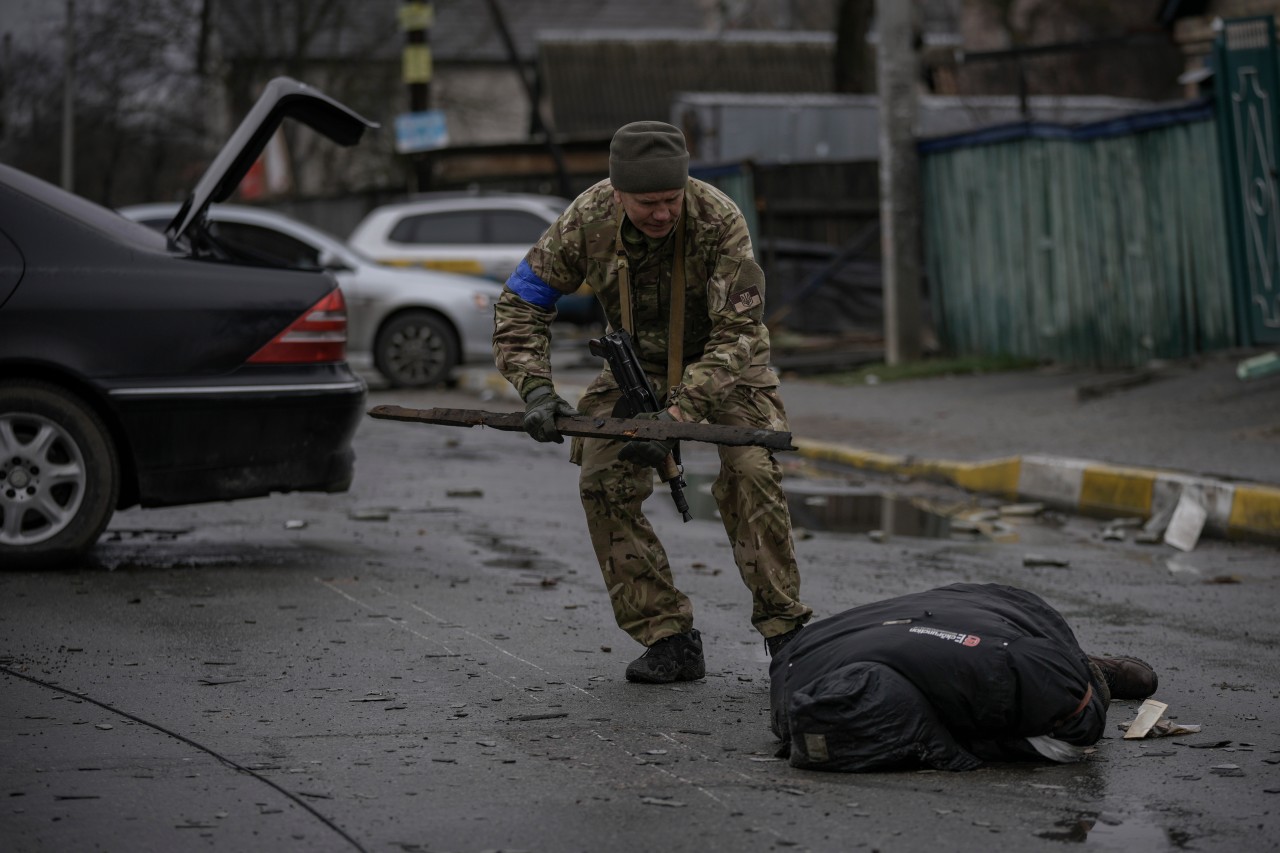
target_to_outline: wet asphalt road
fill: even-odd
[[[1272,850],[1280,843],[1280,627],[1280,559],[1274,547],[1206,541],[1193,553],[1102,539],[1099,522],[1007,520],[1006,541],[799,531],[805,597],[822,617],[861,603],[958,581],[1011,583],[1033,590],[1062,611],[1091,652],[1139,654],[1157,667],[1169,716],[1204,728],[1200,734],[1141,741],[1119,739],[1137,703],[1113,704],[1108,735],[1088,761],[1075,765],[998,765],[963,775],[916,771],[855,775],[804,773],[777,759],[768,724],[767,660],[719,523],[701,519],[682,526],[661,490],[649,505],[707,644],[708,677],[702,682],[664,687],[630,685],[622,670],[639,649],[614,626],[588,543],[565,447],[536,445],[516,434],[368,421],[359,429],[356,484],[346,495],[304,495],[118,515],[92,561],[75,570],[43,574],[0,572],[0,745],[4,755],[0,828],[4,850],[450,851],[1064,850]],[[374,392],[368,404],[476,406],[466,395]],[[864,487],[964,501],[938,488],[854,478]],[[715,457],[686,450],[691,473],[707,471]],[[1031,553],[1067,560],[1067,567],[1025,567]],[[814,475],[791,459],[796,484]]]

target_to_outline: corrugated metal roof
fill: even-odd
[[[804,29],[772,30],[783,20],[787,27],[810,27],[810,35],[832,37],[826,28],[834,28],[836,3],[789,5],[794,0],[775,0],[774,5],[732,6],[708,0],[497,0],[522,61],[535,62],[538,38],[551,34],[557,39],[569,32],[585,38],[642,39],[655,36],[654,22],[661,22],[661,33],[681,32],[696,38],[714,36],[732,39],[774,38],[778,32],[804,37]],[[317,4],[274,4],[253,0],[220,0],[213,7],[227,57],[271,55],[274,59],[295,54],[298,40],[308,42],[308,57],[314,59],[353,58],[398,59],[404,43],[397,19],[404,0],[363,0],[359,3]],[[505,63],[509,60],[487,2],[482,0],[430,0],[435,14],[429,37],[435,61],[445,63]],[[927,42],[956,39],[960,0],[923,0],[922,29]]]
[[[811,43],[815,44],[834,45],[835,37],[833,33],[821,31],[764,30],[735,30],[718,33],[664,26],[660,28],[610,29],[594,29],[560,28],[539,30],[535,37],[538,42],[563,42],[578,39],[586,41],[637,42],[696,41],[702,43],[713,42],[730,43],[747,42],[777,44]]]
[[[359,3],[315,4],[273,4],[252,0],[220,0],[214,7],[225,55],[279,58],[295,55],[299,40],[307,43],[306,55],[311,59],[360,58],[399,60],[405,40],[398,24],[402,0],[363,0]],[[527,62],[535,61],[537,32],[548,28],[635,31],[661,20],[667,28],[705,31],[711,20],[701,3],[687,0],[498,0],[519,55]],[[507,63],[509,59],[487,3],[482,0],[433,0],[434,22],[429,32],[435,62]]]
[[[922,140],[919,144],[920,153],[930,153],[985,144],[992,144],[1026,138],[1085,140],[1125,136],[1144,131],[1195,121],[1209,120],[1215,116],[1212,99],[1203,99],[1174,106],[1123,115],[1074,126],[1037,122],[1016,122]],[[1077,98],[1081,103],[1088,99]],[[1117,100],[1122,105],[1127,102]]]
[[[674,94],[685,91],[754,92],[822,92],[832,90],[834,37],[831,33],[777,32],[732,32],[721,36],[663,32],[612,33],[591,41],[578,34],[546,32],[538,38],[539,66],[544,89],[550,98],[553,123],[559,135],[569,138],[608,137],[621,125],[633,120],[668,120]]]
[[[654,21],[661,21],[668,27],[689,30],[705,30],[708,24],[707,12],[694,0],[505,0],[498,0],[518,53],[523,60],[533,62],[537,53],[536,42],[539,32],[547,29],[598,30],[633,31],[652,26]],[[435,24],[432,31],[432,48],[437,61],[484,62],[507,62],[507,54],[486,2],[478,0],[435,0]]]

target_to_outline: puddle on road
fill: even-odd
[[[878,534],[887,538],[898,536],[944,539],[962,538],[971,539],[978,535],[970,526],[954,524],[948,515],[929,507],[926,502],[876,490],[804,480],[787,480],[784,484],[794,528],[825,532]],[[714,474],[686,473],[687,487],[686,494],[693,517],[705,520],[719,520],[719,515],[711,490]]]
[[[1086,844],[1090,849],[1105,850],[1167,850],[1184,848],[1190,838],[1186,833],[1172,829],[1166,830],[1156,824],[1149,814],[1123,815],[1105,813],[1085,813],[1076,818],[1058,822],[1055,830],[1036,833],[1037,837],[1055,841]]]
[[[788,497],[793,525],[804,529],[851,533],[871,533],[878,530],[886,536],[904,536],[949,539],[952,535],[951,518],[924,508],[907,499],[879,493],[808,494],[789,490]]]

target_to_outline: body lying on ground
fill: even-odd
[[[810,624],[771,661],[771,728],[783,742],[779,755],[789,756],[791,765],[816,770],[863,771],[915,765],[955,771],[973,769],[984,761],[1039,760],[1074,761],[1102,736],[1111,695],[1106,678],[1079,645],[1064,618],[1034,593],[1005,585],[961,583],[861,606]]]

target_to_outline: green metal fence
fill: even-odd
[[[945,348],[956,354],[1006,354],[1084,366],[1121,367],[1233,346],[1236,336],[1216,134],[1210,105],[1200,104],[1083,128],[1018,126],[923,143],[920,149],[926,259],[938,332]]]
[[[1226,215],[1234,237],[1232,257],[1242,342],[1251,345],[1280,343],[1280,205],[1276,167],[1280,156],[1280,119],[1275,108],[1280,95],[1280,49],[1277,45],[1274,20],[1269,16],[1224,21],[1216,36],[1214,57],[1220,138],[1224,155],[1222,173],[1227,202]]]

